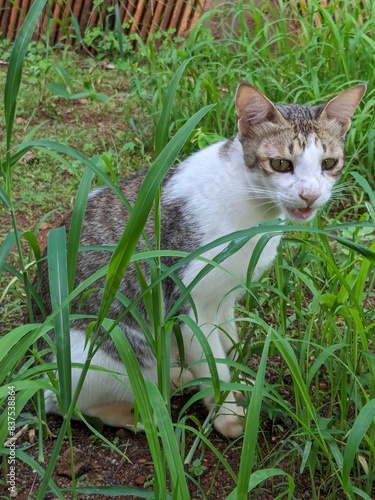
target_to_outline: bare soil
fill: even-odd
[[[126,429],[118,429],[105,426],[103,432],[104,437],[115,444],[124,452],[126,458],[114,453],[81,422],[74,421],[72,425],[73,433],[75,472],[80,487],[105,486],[119,485],[153,490],[154,468],[145,433],[134,433]],[[189,488],[192,499],[224,499],[236,486],[228,472],[209,447],[200,446],[196,452],[190,466],[185,467],[190,476]],[[267,467],[267,455],[283,443],[290,431],[286,422],[278,422],[273,424],[264,417],[263,432],[259,436],[259,444],[264,458],[260,468]],[[25,463],[18,460],[16,471],[18,493],[17,498],[24,500],[33,499],[41,480],[40,476]],[[237,475],[242,451],[242,438],[233,443],[213,430],[209,437],[216,449],[221,452]],[[293,476],[296,484],[294,499],[312,499],[310,476],[307,471],[299,475],[299,463],[293,463],[289,459],[277,465]],[[72,488],[71,469],[68,441],[66,439],[53,478],[59,488]],[[271,500],[287,488],[285,478],[279,477],[272,482],[268,481],[257,493],[250,494],[249,499]],[[27,452],[34,460],[38,461],[38,448],[33,427],[28,427],[16,442],[18,447],[28,447]],[[61,420],[58,416],[49,416],[48,425],[52,434],[50,439],[44,441],[44,450],[45,462],[41,465],[46,468],[54,443],[54,439],[60,428]],[[172,399],[172,411],[175,418],[187,400],[187,395]],[[199,404],[195,404],[193,415],[202,423],[206,417],[206,410]],[[94,495],[78,494],[78,498],[94,498],[99,500],[110,497],[99,493]],[[191,434],[186,438],[186,449],[190,448],[195,437]],[[8,498],[6,488],[0,486],[0,494]],[[131,500],[140,497],[125,495],[120,497]],[[44,498],[51,500],[57,497],[52,493]],[[64,493],[65,499],[73,498],[70,493]],[[315,483],[318,489],[320,482],[318,476]],[[338,493],[336,498],[346,498]],[[322,490],[320,498],[326,498]],[[193,465],[195,460],[199,460],[198,465]]]
[[[153,490],[154,468],[146,436],[143,432],[135,433],[127,429],[121,429],[105,426],[101,431],[104,437],[123,451],[125,457],[113,452],[109,446],[91,432],[83,422],[74,421],[72,425],[75,471],[78,487],[88,487],[123,486]],[[259,460],[256,468],[278,467],[293,477],[295,484],[294,498],[298,500],[314,498],[311,488],[311,478],[307,467],[300,473],[301,460],[294,460],[296,441],[288,439],[295,429],[291,421],[283,417],[272,420],[264,412],[261,417],[261,429],[258,440]],[[189,477],[188,482],[191,499],[225,499],[235,486],[235,482],[213,451],[206,445],[200,443],[189,465],[184,466]],[[41,482],[41,476],[24,462],[18,460],[16,470],[17,498],[24,500],[32,500]],[[243,453],[242,438],[232,442],[212,429],[208,437],[211,443],[225,458],[236,475],[238,474],[241,455]],[[284,372],[283,383],[279,390],[284,399],[294,406],[292,381],[279,355],[268,357],[267,383],[275,384],[280,372]],[[68,439],[63,445],[58,463],[53,475],[53,480],[60,489],[72,489],[72,473]],[[286,476],[278,476],[263,483],[257,491],[249,494],[249,499],[272,500],[287,489]],[[38,438],[35,426],[29,424],[22,431],[17,440],[17,447],[25,450],[29,456],[38,461]],[[62,420],[59,416],[51,415],[47,417],[50,437],[43,442],[44,458],[43,468],[47,467]],[[330,498],[345,499],[345,495],[337,491],[336,496],[332,498],[332,482],[326,486],[324,480],[317,474],[313,480],[320,499]],[[207,416],[206,409],[198,402],[189,411],[188,425],[195,426],[194,418],[203,423]],[[183,395],[172,398],[171,405],[173,421],[177,421],[181,411],[190,396]],[[78,499],[93,498],[100,500],[110,496],[99,492],[91,495],[78,492]],[[185,442],[185,450],[189,451],[193,444],[195,435],[187,432]],[[250,367],[256,370],[261,357],[254,354],[249,362]],[[319,386],[325,393],[329,392],[323,374]],[[0,498],[8,498],[6,487],[0,485]],[[24,411],[35,415],[30,402]],[[132,500],[140,497],[127,495],[118,497]],[[44,499],[53,500],[57,497],[51,492]],[[65,492],[64,497],[68,499],[74,498],[71,493]],[[274,463],[282,456],[280,462]]]

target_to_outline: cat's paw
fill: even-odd
[[[242,406],[233,405],[231,404],[226,407],[225,402],[222,407],[218,411],[213,421],[213,424],[216,430],[226,437],[232,439],[238,438],[242,435],[244,431],[245,417],[245,408]]]
[[[231,411],[221,408],[218,413],[213,422],[215,429],[223,435],[228,438],[233,439],[240,437],[244,432],[245,416],[245,409],[241,406],[237,406]]]
[[[105,403],[94,405],[81,412],[88,416],[98,418],[105,424],[114,427],[126,428],[135,432],[142,430],[134,427],[134,416],[133,412],[134,406],[134,402],[119,401],[121,402]]]
[[[170,388],[172,393],[179,389],[182,386],[193,381],[194,380],[194,376],[191,371],[186,369],[182,369],[182,371],[180,367],[171,367],[170,372]],[[195,386],[189,386],[189,390],[193,390]]]

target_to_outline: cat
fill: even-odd
[[[216,143],[190,156],[178,166],[171,169],[164,179],[161,202],[161,248],[189,252],[232,232],[249,228],[264,221],[280,218],[299,223],[309,221],[328,200],[343,168],[345,135],[351,124],[352,117],[367,87],[361,83],[351,87],[321,105],[311,107],[298,104],[275,105],[257,88],[247,83],[238,85],[235,101],[239,134],[234,138]],[[199,325],[211,348],[214,358],[225,358],[238,340],[234,319],[235,302],[242,294],[235,277],[245,283],[249,261],[259,237],[253,237],[235,254],[221,263],[230,273],[214,267],[193,289],[191,295],[196,311],[186,302],[179,311],[187,314]],[[106,424],[119,427],[132,425],[134,398],[130,387],[109,374],[89,369],[77,405],[83,414],[100,418]],[[106,186],[93,191],[89,197],[81,235],[81,246],[117,244],[128,219],[128,211],[114,192]],[[197,337],[185,325],[181,325],[184,344],[184,370],[171,368],[172,387],[190,380],[210,377],[210,371]],[[135,319],[130,314],[118,324],[131,344],[144,377],[156,382],[156,359]],[[223,404],[217,408],[212,422],[217,431],[229,438],[236,438],[243,433],[245,409],[230,391]],[[76,284],[80,283],[109,262],[110,252],[89,250],[79,253],[76,272]],[[111,339],[107,339],[92,360],[92,364],[124,374],[125,369]],[[79,319],[71,323],[71,353],[73,362],[85,363],[85,337],[88,320]],[[80,302],[78,297],[72,304],[72,313],[97,315],[104,278],[90,287],[96,289]],[[273,236],[267,243],[255,267],[253,279],[257,279],[272,265],[281,236]],[[131,300],[139,295],[140,288],[135,267],[130,265],[122,281],[119,290]],[[206,264],[197,259],[178,269],[177,274],[186,287]],[[179,295],[179,288],[171,278],[163,281],[164,308],[169,312]],[[140,175],[120,183],[120,188],[132,205],[142,182]],[[43,263],[41,294],[48,315],[51,311],[48,287],[47,265]],[[46,391],[46,412],[60,413],[55,394]],[[116,298],[107,316],[116,320],[125,308]],[[225,382],[230,381],[229,365],[217,363],[219,379]],[[152,242],[154,222],[152,212],[145,226],[145,231]],[[214,395],[203,398],[208,410],[215,405]],[[225,245],[206,252],[205,257],[213,258]],[[73,369],[73,390],[77,383],[80,369]],[[142,271],[148,279],[150,274],[147,263],[140,263]],[[138,309],[147,322],[146,306],[140,302]],[[176,258],[164,258],[163,262],[167,267],[176,262]],[[172,362],[177,351],[176,342],[172,341]],[[137,249],[147,246],[141,239]],[[69,215],[64,223],[69,231]]]

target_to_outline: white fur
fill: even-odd
[[[90,200],[94,198],[103,191],[106,187],[106,184],[95,189],[89,193],[88,199]]]
[[[317,210],[325,204],[330,198],[332,188],[335,182],[335,178],[322,172],[322,161],[324,158],[324,152],[319,140],[310,136],[307,142],[305,149],[288,158],[292,162],[294,167],[293,172],[275,173],[271,176],[267,177],[257,172],[254,173],[250,171],[247,174],[249,186],[251,185],[250,192],[254,193],[254,199],[257,199],[257,192],[265,197],[269,197],[269,207],[276,206],[280,212],[281,217],[287,218],[301,223],[301,219],[293,216],[289,211],[291,209],[301,209],[309,207],[312,209],[311,215],[303,221],[310,220],[315,216]]]
[[[323,206],[329,200],[331,193],[331,189],[335,181],[333,177],[324,175],[321,165],[324,155],[323,149],[321,145],[315,143],[311,136],[305,148],[300,156],[295,159],[295,170],[293,175],[289,174],[285,186],[281,185],[281,190],[282,201],[287,208],[302,208],[306,207],[306,202],[304,202],[303,197],[310,196],[317,198],[310,207],[317,209]]]
[[[94,356],[91,363],[91,367],[86,376],[83,387],[78,398],[77,405],[83,414],[97,416],[90,410],[94,407],[116,402],[133,402],[134,398],[129,381],[122,362],[117,361],[107,354],[103,350],[99,350]],[[86,333],[72,328],[70,337],[71,341],[71,357],[72,363],[80,363],[84,364],[87,358],[87,348],[85,349],[85,334]],[[59,414],[60,412],[56,397],[52,391],[46,391],[46,411]],[[75,391],[81,372],[77,367],[72,370],[72,390]],[[150,380],[157,381],[155,370],[144,370],[143,373],[145,378]],[[118,376],[92,369],[93,365],[119,374]]]

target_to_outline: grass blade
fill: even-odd
[[[65,228],[62,227],[51,230],[48,242],[48,267],[49,281],[52,310],[59,309],[64,301],[69,296],[66,257],[66,237]],[[70,338],[69,309],[69,304],[60,309],[53,319],[56,343],[56,352],[59,384],[62,406],[61,410],[63,415],[67,414],[71,399],[71,361]]]
[[[277,468],[271,468],[269,469],[265,469],[258,471],[256,471],[251,475],[249,483],[249,491],[250,491],[263,482],[276,476],[285,475],[287,476],[289,485],[288,498],[291,500],[294,489],[294,482],[291,476],[287,474],[282,470]]]
[[[161,452],[157,433],[155,428],[154,419],[154,411],[149,398],[144,379],[141,372],[137,359],[124,333],[117,327],[111,331],[111,335],[122,361],[124,364],[131,383],[133,392],[136,396],[136,400],[141,416],[154,464],[156,477],[161,489],[160,493],[162,498],[167,498],[166,480],[163,468],[163,460]],[[102,324],[111,328],[111,321],[105,320]]]
[[[205,360],[209,368],[210,373],[212,381],[212,386],[214,393],[215,401],[219,402],[220,396],[220,383],[217,366],[210,346],[209,342],[204,334],[197,324],[189,316],[185,315],[180,315],[179,320],[187,325],[189,329],[193,332],[194,336],[198,339],[201,347],[204,354]]]
[[[16,240],[14,232],[10,232],[2,243],[0,249],[0,276],[2,275],[3,271],[8,259],[9,254],[11,250],[15,244]]]
[[[16,108],[16,102],[21,81],[22,69],[25,56],[33,33],[35,29],[36,23],[42,10],[45,5],[47,0],[35,0],[27,14],[19,32],[13,47],[9,62],[4,94],[4,111],[6,127],[6,137],[7,151],[9,152]]]
[[[48,326],[40,330],[36,328],[39,325],[28,324],[26,325],[21,325],[5,335],[0,337],[0,362],[2,368],[0,372],[0,383],[2,383],[10,373],[14,372],[16,367],[32,344],[44,333],[49,329]]]
[[[375,193],[374,189],[370,186],[369,182],[361,175],[357,172],[352,172],[351,174],[352,176],[365,192],[366,192],[370,199],[371,203],[375,209]]]
[[[350,472],[354,461],[355,455],[362,441],[364,436],[370,427],[370,426],[375,424],[374,420],[375,418],[375,399],[372,399],[361,409],[350,431],[344,453],[343,464],[343,487],[345,492],[350,492],[352,488],[350,482]]]
[[[243,442],[237,486],[230,495],[228,495],[227,500],[247,500],[252,483],[252,471],[254,465],[256,444],[258,440],[258,432],[260,413],[262,401],[266,366],[271,338],[270,331],[266,337],[261,359],[256,379],[249,406],[246,414],[244,440]],[[257,484],[254,478],[253,483]]]
[[[119,497],[123,498],[132,497],[150,499],[154,499],[154,492],[139,488],[126,486],[92,486],[88,487],[77,487],[74,491],[83,495],[101,495],[107,497]],[[71,488],[63,488],[60,492],[69,493],[74,490]],[[166,495],[166,500],[171,499],[170,495]]]
[[[149,381],[146,381],[146,386],[154,412],[155,417],[159,430],[160,437],[163,444],[163,452],[166,458],[171,476],[172,490],[174,497],[183,500],[190,500],[190,494],[186,482],[183,464],[174,432],[171,420],[162,397],[158,389],[155,384]]]
[[[157,155],[159,155],[168,142],[170,122],[170,117],[172,114],[172,109],[175,97],[181,77],[187,66],[191,62],[191,58],[184,61],[176,71],[171,81],[165,94],[163,105],[156,129],[155,140],[155,150]]]
[[[77,193],[76,200],[72,214],[68,239],[67,254],[67,261],[68,279],[69,291],[73,290],[75,279],[75,274],[82,226],[92,182],[95,174],[89,167],[86,167]]]
[[[7,195],[0,185],[0,200],[3,204],[6,209],[11,209],[11,204],[9,199]]]

